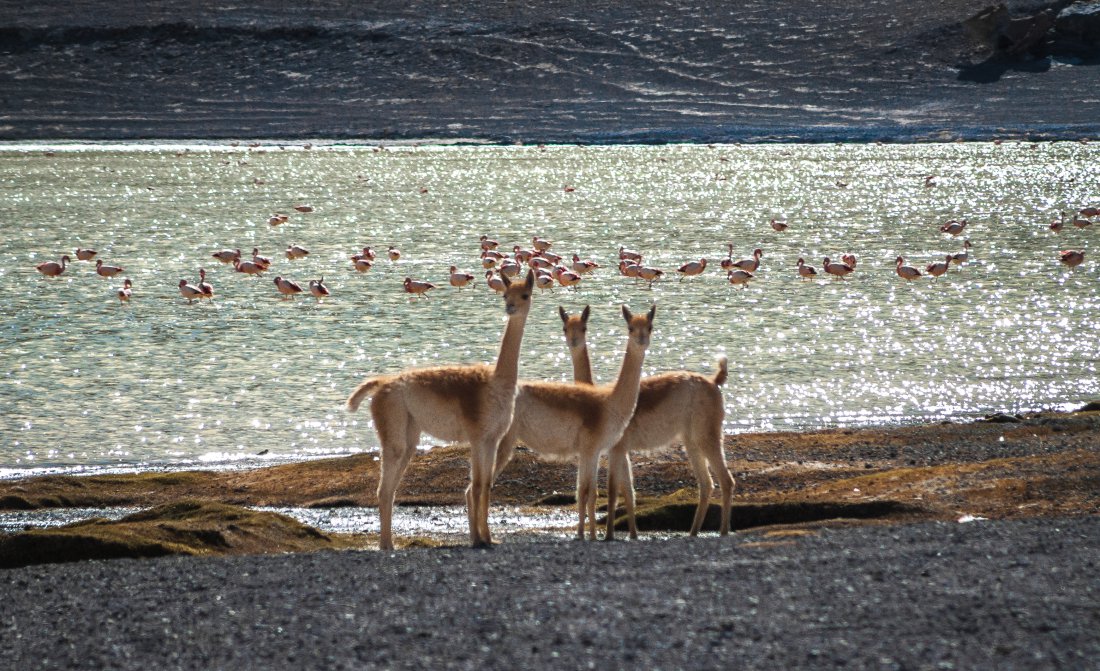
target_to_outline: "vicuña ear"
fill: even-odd
[[[529,270],[525,280],[526,287],[529,291],[534,287],[535,279],[534,269]]]
[[[586,324],[589,318],[590,314],[590,306],[586,305],[581,314],[581,321]]]
[[[647,314],[647,318],[650,324],[652,324],[656,311],[656,306],[655,303]]]
[[[625,320],[629,323],[632,319],[633,315],[632,314],[625,304],[622,307],[622,313]]]
[[[502,273],[499,275],[503,283],[506,288],[510,286],[512,283],[508,276],[506,276],[506,275]]]
[[[560,317],[564,324],[568,322],[568,315],[562,306],[559,306],[559,313]]]

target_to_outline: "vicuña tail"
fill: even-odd
[[[728,362],[726,356],[720,356],[718,360],[718,369],[713,378],[713,382],[716,386],[720,386],[724,384],[728,377]]]
[[[368,378],[356,388],[348,399],[346,404],[349,411],[353,412],[357,410],[364,398],[371,396],[376,390],[380,386],[389,378],[383,376],[379,377]]]

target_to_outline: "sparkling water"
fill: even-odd
[[[372,450],[378,446],[368,412],[346,413],[343,400],[365,376],[414,366],[494,361],[504,323],[503,303],[484,283],[479,236],[529,248],[535,235],[553,241],[552,251],[601,263],[576,289],[536,293],[524,337],[520,375],[540,379],[572,379],[557,309],[593,306],[588,338],[597,380],[613,381],[626,344],[620,305],[639,311],[659,306],[644,373],[681,369],[710,373],[721,353],[730,359],[726,389],[727,431],[775,430],[968,418],[982,413],[1071,406],[1100,394],[1100,292],[1095,227],[1050,231],[1050,221],[1100,202],[1100,148],[1082,143],[1024,144],[525,147],[475,146],[371,147],[317,143],[312,147],[193,145],[11,145],[0,147],[0,476],[36,472],[189,467],[197,463],[250,465]],[[968,262],[941,277],[905,282],[894,271],[896,256],[919,268],[963,250],[963,239],[972,241]],[[211,257],[214,251],[239,248],[247,260],[254,246],[274,263],[262,278],[242,275]],[[636,250],[666,275],[651,286],[618,275],[619,246]],[[756,278],[744,288],[731,286],[719,265],[731,243],[734,260],[764,251]],[[306,284],[323,276],[333,295],[319,302],[307,293],[285,300],[274,288],[275,275]],[[215,289],[215,299],[189,304],[177,291],[180,278],[196,284],[201,266]],[[856,254],[857,270],[843,281],[826,278],[821,261]],[[99,277],[92,262],[75,260],[76,247],[95,249],[106,264],[125,268],[117,278]],[[33,266],[68,253],[74,260],[60,278],[43,278]],[[380,253],[370,272],[355,272],[349,257],[368,244]],[[405,276],[437,284],[423,299],[402,292]],[[446,283],[451,264],[477,277],[461,291]],[[1058,251],[1085,249],[1085,263],[1071,270],[1058,262]],[[704,257],[705,273],[679,281],[677,267]],[[822,278],[803,282],[794,267],[801,256]],[[125,306],[115,295],[125,276],[133,281],[133,299]],[[970,222],[958,238],[939,232],[953,218]],[[305,259],[289,261],[283,251],[293,243],[311,251]],[[396,263],[384,258],[391,244],[403,253]],[[768,226],[773,217],[790,224],[782,233]],[[290,215],[281,226],[268,223],[275,212]]]

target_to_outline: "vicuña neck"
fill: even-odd
[[[577,348],[571,348],[570,352],[572,360],[574,379],[574,383],[594,385],[594,381],[587,346]]]
[[[645,355],[645,348],[638,346],[628,345],[621,369],[612,391],[609,403],[614,409],[622,415],[628,417],[632,415],[636,404],[641,376],[641,370]]]
[[[510,315],[503,335],[497,361],[494,368],[493,377],[499,382],[515,386],[518,381],[518,365],[520,349],[527,313]]]

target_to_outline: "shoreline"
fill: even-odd
[[[165,460],[128,463],[102,463],[56,464],[28,467],[0,467],[0,482],[55,476],[70,477],[87,477],[105,475],[163,474],[194,471],[227,472],[247,471],[309,463],[319,461],[377,455],[379,451],[375,448],[335,454],[301,455],[242,455],[232,458],[215,459],[193,458],[176,461]],[[724,441],[728,447],[744,435],[753,440],[773,434],[812,434],[825,432],[870,431],[884,432],[938,425],[962,425],[986,421],[991,418],[1022,417],[1028,415],[1070,413],[1094,409],[1100,401],[1048,403],[1039,408],[1012,411],[992,410],[961,415],[905,419],[894,422],[872,421],[865,423],[836,424],[802,427],[774,427],[766,429],[748,428],[742,431],[726,431]],[[435,449],[442,449],[449,446],[434,444],[432,436],[425,436],[428,445],[419,446],[418,453],[423,454]]]
[[[993,415],[985,420],[965,423],[933,422],[902,426],[727,434],[723,450],[737,482],[734,497],[736,506],[765,506],[753,515],[777,514],[783,506],[809,504],[813,507],[889,502],[899,504],[899,516],[946,519],[965,514],[1000,518],[1100,513],[1100,492],[1089,484],[1100,472],[1100,411],[1095,401],[1077,411]],[[258,468],[144,471],[122,474],[54,475],[0,480],[0,509],[17,510],[76,507],[155,506],[186,499],[248,506],[326,508],[373,506],[379,466],[377,453],[366,452],[350,456],[296,461]],[[467,449],[459,444],[420,451],[410,465],[398,493],[398,503],[426,506],[463,505],[468,475]],[[493,489],[493,503],[512,506],[570,505],[576,468],[570,463],[547,463],[522,446]],[[660,452],[633,457],[639,507],[693,512],[696,484],[682,447],[672,446]]]

